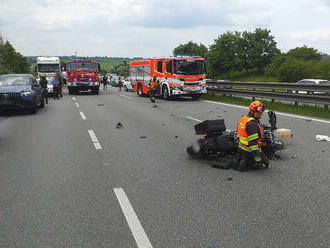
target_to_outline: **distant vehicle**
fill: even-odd
[[[32,111],[32,114],[36,112],[38,107],[44,107],[44,100],[41,87],[33,76],[29,74],[8,74],[4,75],[0,75],[0,111],[11,110],[27,109]]]
[[[86,91],[91,90],[91,92],[95,94],[99,94],[100,81],[99,80],[100,65],[98,62],[90,60],[73,60],[66,63],[66,69],[68,89],[70,95],[74,93],[78,93],[80,91]]]
[[[116,75],[112,75],[111,83],[110,84],[115,87],[118,87],[119,83],[118,76]]]
[[[130,62],[130,78],[131,82],[134,87],[134,90],[140,97],[148,94],[150,86],[150,80],[156,75],[160,82],[156,96],[166,99],[183,96],[190,96],[195,100],[199,99],[200,95],[207,93],[206,87],[205,62],[204,58],[196,57],[174,57],[154,58],[146,60],[136,61]]]
[[[51,83],[50,83],[52,79],[55,75],[56,73],[61,71],[60,68],[60,58],[58,57],[48,57],[44,56],[46,57],[37,57],[37,64],[36,71],[38,75],[37,81],[39,82],[41,76],[45,76],[48,82],[48,93],[51,94],[53,93],[53,87]],[[60,73],[64,80],[65,79],[63,73]]]
[[[123,87],[125,91],[134,91],[134,89],[129,79],[130,78],[123,78]]]
[[[323,79],[303,79],[299,81],[295,84],[304,85],[330,85],[330,81]],[[324,94],[327,92],[321,92],[303,91],[293,91],[293,93],[306,94]]]

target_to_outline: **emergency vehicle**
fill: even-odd
[[[42,75],[43,76],[44,76],[48,82],[48,93],[51,94],[53,93],[53,86],[51,83],[52,78],[54,77],[56,73],[60,72],[61,74],[60,65],[60,57],[44,56],[42,57],[37,57],[37,66],[35,67],[35,71],[36,71],[38,75],[37,79],[38,83]]]
[[[99,77],[100,65],[98,62],[91,60],[74,60],[66,62],[65,67],[69,94],[76,93],[80,91],[86,91],[91,90],[91,92],[95,94],[99,94],[99,86],[100,88]]]
[[[156,95],[166,99],[182,96],[190,96],[194,99],[198,99],[200,95],[207,93],[206,86],[205,63],[204,58],[196,57],[166,57],[162,58],[154,58],[146,60],[136,61],[130,62],[130,80],[135,92],[140,96],[144,96],[148,94],[150,87],[150,80],[156,75],[160,83]]]

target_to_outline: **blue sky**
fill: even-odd
[[[10,41],[18,51],[24,55],[72,55],[75,48],[79,56],[103,56],[142,57],[169,56],[177,45],[191,41],[211,45],[218,36],[227,31],[252,31],[257,27],[270,29],[279,49],[284,52],[296,47],[305,45],[315,48],[321,52],[330,54],[330,0],[202,0],[152,0],[105,0],[101,1],[85,0],[64,0],[60,1],[48,0],[0,0],[0,33],[5,39]]]

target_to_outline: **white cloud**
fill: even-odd
[[[297,40],[308,40],[312,41],[328,39],[330,38],[330,28],[325,28],[323,29],[304,30],[303,30],[290,33],[289,36],[290,39]]]
[[[183,0],[105,0],[101,1],[87,0],[64,0],[60,1],[50,0],[0,0],[0,33],[12,43],[17,50],[25,55],[70,55],[75,48],[80,55],[132,56],[157,56],[170,55],[174,47],[181,43],[192,41],[209,45],[220,35],[228,30],[233,31],[253,30],[258,27],[270,29],[278,42],[279,48],[285,50],[296,47],[301,43],[311,46],[319,47],[326,52],[330,53],[330,43],[325,41],[329,40],[328,24],[330,20],[330,7],[326,1],[318,0],[276,0]]]

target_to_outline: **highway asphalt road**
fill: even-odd
[[[52,101],[36,114],[0,115],[0,247],[179,247],[330,247],[330,142],[316,142],[316,134],[330,135],[330,123],[278,114],[278,126],[293,129],[293,144],[282,152],[280,161],[272,161],[269,170],[241,172],[213,168],[211,161],[192,160],[186,153],[186,147],[197,138],[193,126],[200,120],[224,118],[228,129],[235,129],[238,119],[248,111],[240,107],[204,101],[193,101],[186,99],[171,101],[158,100],[154,109],[148,98],[141,98],[130,92],[118,92],[118,88],[109,87],[108,91],[101,91],[99,95],[80,94],[71,96],[66,93],[62,100]],[[122,122],[123,128],[115,128],[118,122]]]

